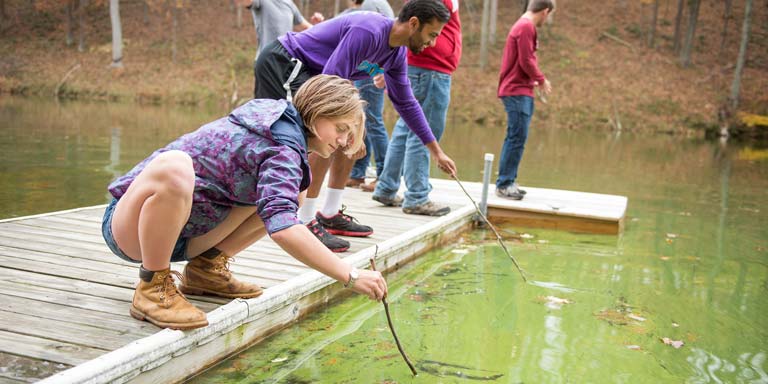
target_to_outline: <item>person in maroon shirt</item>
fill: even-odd
[[[534,86],[540,86],[545,95],[551,92],[551,84],[539,69],[535,52],[538,46],[536,27],[540,28],[554,9],[554,0],[532,0],[526,11],[512,27],[508,35],[502,59],[498,92],[507,113],[507,132],[502,148],[499,167],[499,173],[496,183],[496,196],[517,200],[522,200],[527,191],[520,189],[516,181],[519,166],[527,139],[529,126],[534,110]]]
[[[435,203],[429,199],[429,194],[432,189],[429,179],[430,169],[430,158],[427,150],[401,117],[393,129],[392,137],[386,153],[383,170],[379,176],[372,199],[385,205],[396,206],[402,204],[403,213],[436,216],[441,216],[450,212],[450,207]],[[447,112],[450,101],[451,76],[458,66],[462,51],[462,38],[459,11],[459,0],[441,0],[451,13],[450,18],[438,38],[434,47],[425,48],[421,53],[408,52],[408,74],[413,92],[424,112],[434,136],[439,141],[444,131]],[[406,187],[404,198],[397,196],[401,181],[402,174]]]

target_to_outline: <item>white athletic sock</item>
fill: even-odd
[[[328,188],[327,190],[325,204],[320,213],[326,217],[331,217],[337,214],[341,208],[342,202],[343,189],[336,189]]]
[[[299,208],[298,212],[298,216],[299,220],[306,224],[310,223],[315,217],[315,212],[316,212],[315,208],[318,198],[308,198],[308,197],[304,199],[303,205]]]

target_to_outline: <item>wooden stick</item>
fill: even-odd
[[[489,221],[486,216],[482,213],[474,199],[471,196],[464,187],[461,182],[456,175],[452,175],[463,191],[473,204],[478,214],[483,220],[492,230],[502,248],[509,258],[510,258],[522,277],[524,282],[527,282],[527,279],[522,269],[517,261],[508,250],[504,243],[502,238],[496,229]]]
[[[386,297],[383,297],[382,300],[386,315],[388,324],[397,346],[400,353],[410,369],[413,375],[417,376],[418,374],[414,366],[409,359],[401,345],[401,344],[393,326]],[[376,271],[375,263],[374,258],[370,259],[371,270]],[[376,245],[376,249],[375,256],[378,252],[378,245]]]
[[[604,36],[618,43],[626,46],[630,48],[633,52],[633,53],[637,53],[635,47],[631,44],[621,39],[614,35],[604,31],[601,36]]]

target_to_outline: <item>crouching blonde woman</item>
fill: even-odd
[[[374,300],[380,300],[387,292],[386,282],[379,272],[355,269],[343,262],[318,240],[297,218],[300,192],[310,186],[310,174],[307,156],[310,151],[327,158],[339,147],[352,154],[363,146],[364,122],[364,107],[357,90],[350,81],[334,76],[320,75],[310,79],[298,90],[293,103],[283,100],[252,100],[221,118],[179,138],[155,152],[109,186],[109,191],[114,198],[105,211],[102,230],[107,245],[119,258],[140,264],[139,279],[130,309],[131,316],[164,328],[187,329],[202,327],[208,324],[205,313],[187,301],[183,294],[212,295],[230,298],[250,298],[259,296],[263,291],[259,286],[233,278],[228,264],[232,257],[267,234],[283,249],[298,260]],[[187,261],[183,274],[170,270],[170,262]],[[174,276],[182,281],[177,288]]]

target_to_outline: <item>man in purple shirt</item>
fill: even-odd
[[[420,105],[413,94],[407,74],[407,50],[417,53],[433,45],[450,17],[450,12],[440,0],[411,0],[404,5],[396,21],[374,13],[360,12],[341,16],[317,25],[310,29],[299,33],[288,33],[263,49],[256,62],[255,98],[290,99],[301,84],[315,74],[330,74],[353,80],[364,79],[382,69],[384,83],[376,86],[387,87],[390,99],[395,109],[436,159],[439,168],[450,175],[456,175],[456,164],[442,150],[435,138]],[[341,210],[341,196],[354,161],[338,150],[330,160],[310,155],[312,182],[307,192],[307,198],[299,212],[299,217],[325,245],[337,253],[349,248],[348,241],[332,236],[336,234],[350,236],[368,236],[373,232],[370,227],[358,224]],[[331,171],[324,210],[315,215],[314,205],[329,167]],[[401,206],[402,199],[394,198],[389,201],[380,201],[386,205]]]

